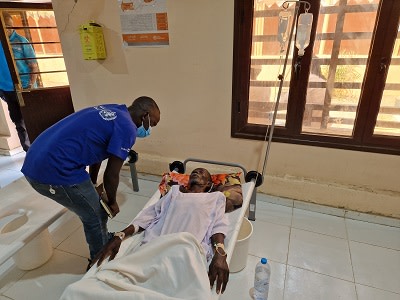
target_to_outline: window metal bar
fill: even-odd
[[[65,70],[57,70],[55,71],[47,71],[33,72],[23,73],[19,73],[19,75],[23,75],[38,74],[46,74],[55,73],[59,73],[68,72]]]
[[[50,41],[46,42],[27,42],[29,43],[23,42],[14,42],[9,44],[14,45],[27,45],[25,44],[30,45],[28,44],[33,45],[34,45],[38,44],[36,45],[52,44],[60,44],[61,46],[61,42],[57,41]]]
[[[16,58],[15,61],[20,61],[31,60],[35,59],[35,60],[52,59],[56,59],[63,58],[63,56],[47,56],[45,57],[37,57],[21,58]]]

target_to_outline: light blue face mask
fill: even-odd
[[[143,121],[142,120],[142,125],[138,128],[137,129],[137,137],[142,138],[148,137],[150,135],[151,131],[150,120],[150,116],[149,119],[149,126],[147,130],[145,129],[143,125]]]

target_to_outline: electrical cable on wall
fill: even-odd
[[[78,1],[79,0],[74,0],[74,3],[72,8],[68,14],[67,17],[67,21],[63,29],[60,33],[59,35],[61,38],[62,33],[63,34],[67,27],[70,21],[70,16],[74,10],[76,5]]]

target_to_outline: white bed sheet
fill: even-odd
[[[229,265],[240,229],[244,217],[245,217],[255,186],[255,182],[243,183],[242,185],[243,203],[241,208],[227,214],[229,221],[229,230],[224,242],[227,255],[227,261],[228,265]],[[125,239],[122,243],[117,257],[122,257],[126,252],[130,248],[134,245],[138,243],[138,235]],[[146,204],[144,208],[153,204],[157,202],[160,197],[160,192],[157,190]],[[95,264],[84,276],[82,279],[88,278],[93,275],[96,271],[97,268]],[[219,299],[219,295],[215,292],[215,288],[216,284],[214,284],[214,288],[211,299]]]

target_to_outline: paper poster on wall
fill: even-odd
[[[166,0],[118,0],[120,11],[120,16],[123,44],[125,47],[150,47],[165,46],[169,45],[169,38],[167,14],[166,4]]]

